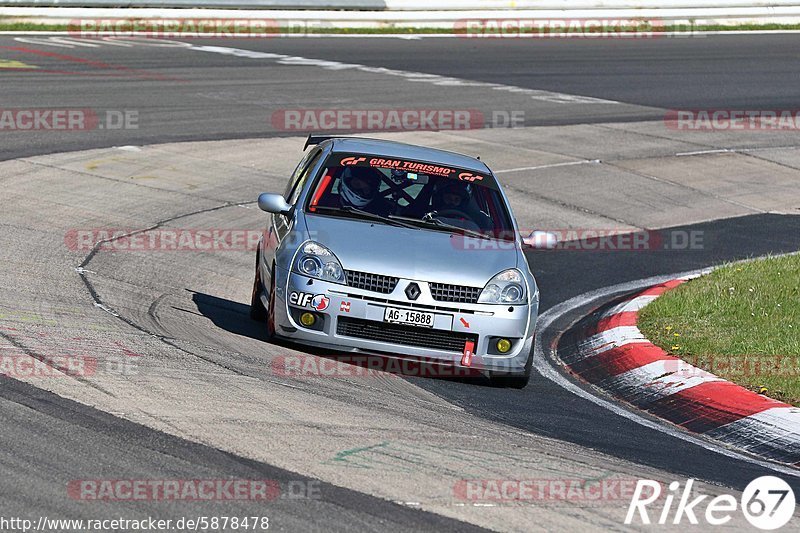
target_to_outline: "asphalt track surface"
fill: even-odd
[[[274,62],[148,45],[152,40],[133,46],[44,46],[0,36],[0,58],[34,64],[47,72],[3,71],[2,104],[9,108],[33,106],[50,107],[90,106],[96,109],[133,109],[139,111],[139,129],[113,132],[91,131],[79,136],[53,132],[17,134],[0,133],[0,159],[54,152],[119,145],[264,136],[288,134],[270,125],[271,113],[281,109],[347,107],[368,108],[444,108],[525,111],[524,125],[651,120],[662,120],[665,109],[792,109],[797,105],[799,66],[795,56],[800,36],[790,35],[709,36],[622,40],[533,40],[434,38],[420,40],[324,38],[205,40],[188,40],[195,46],[222,46],[411,71],[605,99],[623,103],[615,106],[549,106],[500,91],[490,99],[460,87],[433,93],[425,83],[410,88],[390,79],[381,83],[353,72],[333,77],[330,71],[273,67],[265,77],[263,67]]]
[[[622,104],[546,106],[522,102],[514,94],[499,92],[491,109],[525,109],[526,125],[649,120],[660,120],[668,108],[794,108],[798,100],[796,51],[800,35],[753,35],[631,41],[491,41],[476,43],[460,39],[275,39],[267,41],[192,41],[195,46],[225,46],[398,69],[612,100]],[[62,132],[0,133],[0,160],[116,145],[288,135],[271,127],[269,118],[274,109],[341,105],[343,99],[368,106],[416,107],[440,105],[425,84],[393,94],[392,80],[372,83],[358,75],[326,85],[329,72],[276,67],[274,79],[264,79],[253,59],[175,48],[109,46],[56,48],[0,37],[0,58],[36,63],[44,72],[0,71],[3,107],[85,107],[140,110],[140,129],[70,135]],[[127,471],[130,477],[245,478],[299,479],[294,473],[179,439],[4,378],[0,390],[0,448],[4,474],[0,486],[5,514],[37,516],[43,514],[80,515],[80,503],[62,501],[64,480],[79,478],[101,458],[111,472]],[[525,390],[516,394],[479,383],[409,378],[416,385],[481,417],[536,434],[570,442],[684,477],[692,476],[738,490],[769,470],[726,457],[622,419],[536,375]],[[704,223],[680,229],[704,231],[709,240],[705,249],[685,252],[533,252],[528,256],[543,292],[542,311],[584,292],[626,281],[709,266],[725,261],[800,249],[800,217],[763,214]],[[281,501],[274,510],[286,530],[420,530],[465,530],[473,526],[326,484],[323,500],[301,505]],[[256,330],[233,325],[246,318],[246,306],[232,302],[204,306],[216,325],[259,338]],[[103,511],[170,516],[179,511],[151,504],[108,506]],[[460,87],[452,90],[453,106],[487,108],[481,98]],[[250,509],[231,505],[230,512]],[[104,66],[75,59],[102,61]]]
[[[569,441],[621,457],[634,457],[637,462],[670,470],[685,476],[696,476],[730,486],[743,488],[749,481],[766,473],[761,467],[739,464],[734,469],[729,459],[644,428],[633,422],[617,417],[610,420],[604,410],[572,395],[538,375],[524,391],[529,399],[522,410],[517,400],[497,389],[486,387],[477,395],[455,383],[416,380],[419,386],[426,387],[471,411],[504,423]],[[800,217],[766,215],[724,220],[675,228],[676,230],[703,231],[709,238],[707,249],[682,252],[591,252],[589,258],[586,251],[552,253],[543,251],[529,253],[528,257],[543,291],[542,310],[594,289],[610,285],[611,276],[618,283],[697,269],[724,262],[773,253],[790,252],[800,249]],[[585,308],[565,316],[560,323],[568,324],[586,314]]]

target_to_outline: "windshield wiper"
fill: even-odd
[[[342,212],[356,215],[362,218],[400,227],[417,230],[420,229],[416,226],[396,220],[394,220],[392,215],[389,215],[388,218],[380,215],[349,206],[336,207],[328,206],[315,206],[315,210],[331,212]]]
[[[443,222],[435,218],[431,217],[427,219],[419,219],[410,217],[406,217],[394,215],[389,215],[388,218],[395,220],[401,220],[428,227],[445,229],[449,231],[453,231],[477,238],[481,238],[490,240],[495,238],[492,236]]]

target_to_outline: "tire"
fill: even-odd
[[[266,331],[268,340],[273,340],[276,338],[275,317],[275,295],[276,291],[275,268],[273,263],[271,278],[270,294],[269,307],[266,313]]]
[[[529,383],[532,370],[533,353],[530,353],[526,362],[523,374],[492,373],[490,376],[490,382],[492,386],[505,388],[524,389]]]
[[[490,379],[492,386],[503,388],[523,389],[528,385],[530,378],[530,374],[525,375],[493,375]]]
[[[267,320],[267,312],[263,305],[260,297],[263,290],[263,284],[261,280],[259,265],[259,257],[257,254],[256,262],[256,266],[249,313],[251,318],[256,321],[263,323]]]

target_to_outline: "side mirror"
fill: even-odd
[[[287,214],[291,211],[292,206],[288,204],[282,195],[273,193],[261,193],[258,198],[258,205],[260,209],[266,212],[276,214]]]
[[[536,249],[554,249],[558,243],[558,238],[554,233],[542,231],[533,231],[529,236],[522,239],[524,244]]]

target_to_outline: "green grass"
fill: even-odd
[[[308,28],[295,27],[266,30],[265,35],[272,33],[317,34],[323,33],[330,34],[400,34],[405,35],[412,34],[464,34],[467,30],[463,28],[443,28],[421,27],[412,28],[388,26],[377,28],[329,28],[320,26],[316,27],[312,26]],[[775,23],[757,24],[721,25],[697,25],[693,23],[674,25],[661,25],[651,26],[644,23],[638,28],[627,26],[619,28],[621,34],[637,31],[650,31],[654,33],[682,32],[688,35],[691,31],[738,31],[769,30],[800,30],[800,24],[781,24]],[[39,23],[14,20],[4,20],[0,16],[0,31],[55,32],[66,32],[73,28],[69,28],[67,23]],[[123,26],[116,31],[126,31]],[[541,33],[548,33],[546,27]],[[488,37],[500,37],[500,35],[491,35]],[[531,30],[526,33],[532,34],[535,30]],[[481,35],[472,35],[480,39]],[[141,24],[143,20],[136,23]]]
[[[667,351],[694,365],[753,390],[795,405],[800,405],[800,255],[768,258],[726,266],[669,291],[642,310],[639,319],[639,327],[646,337]]]

